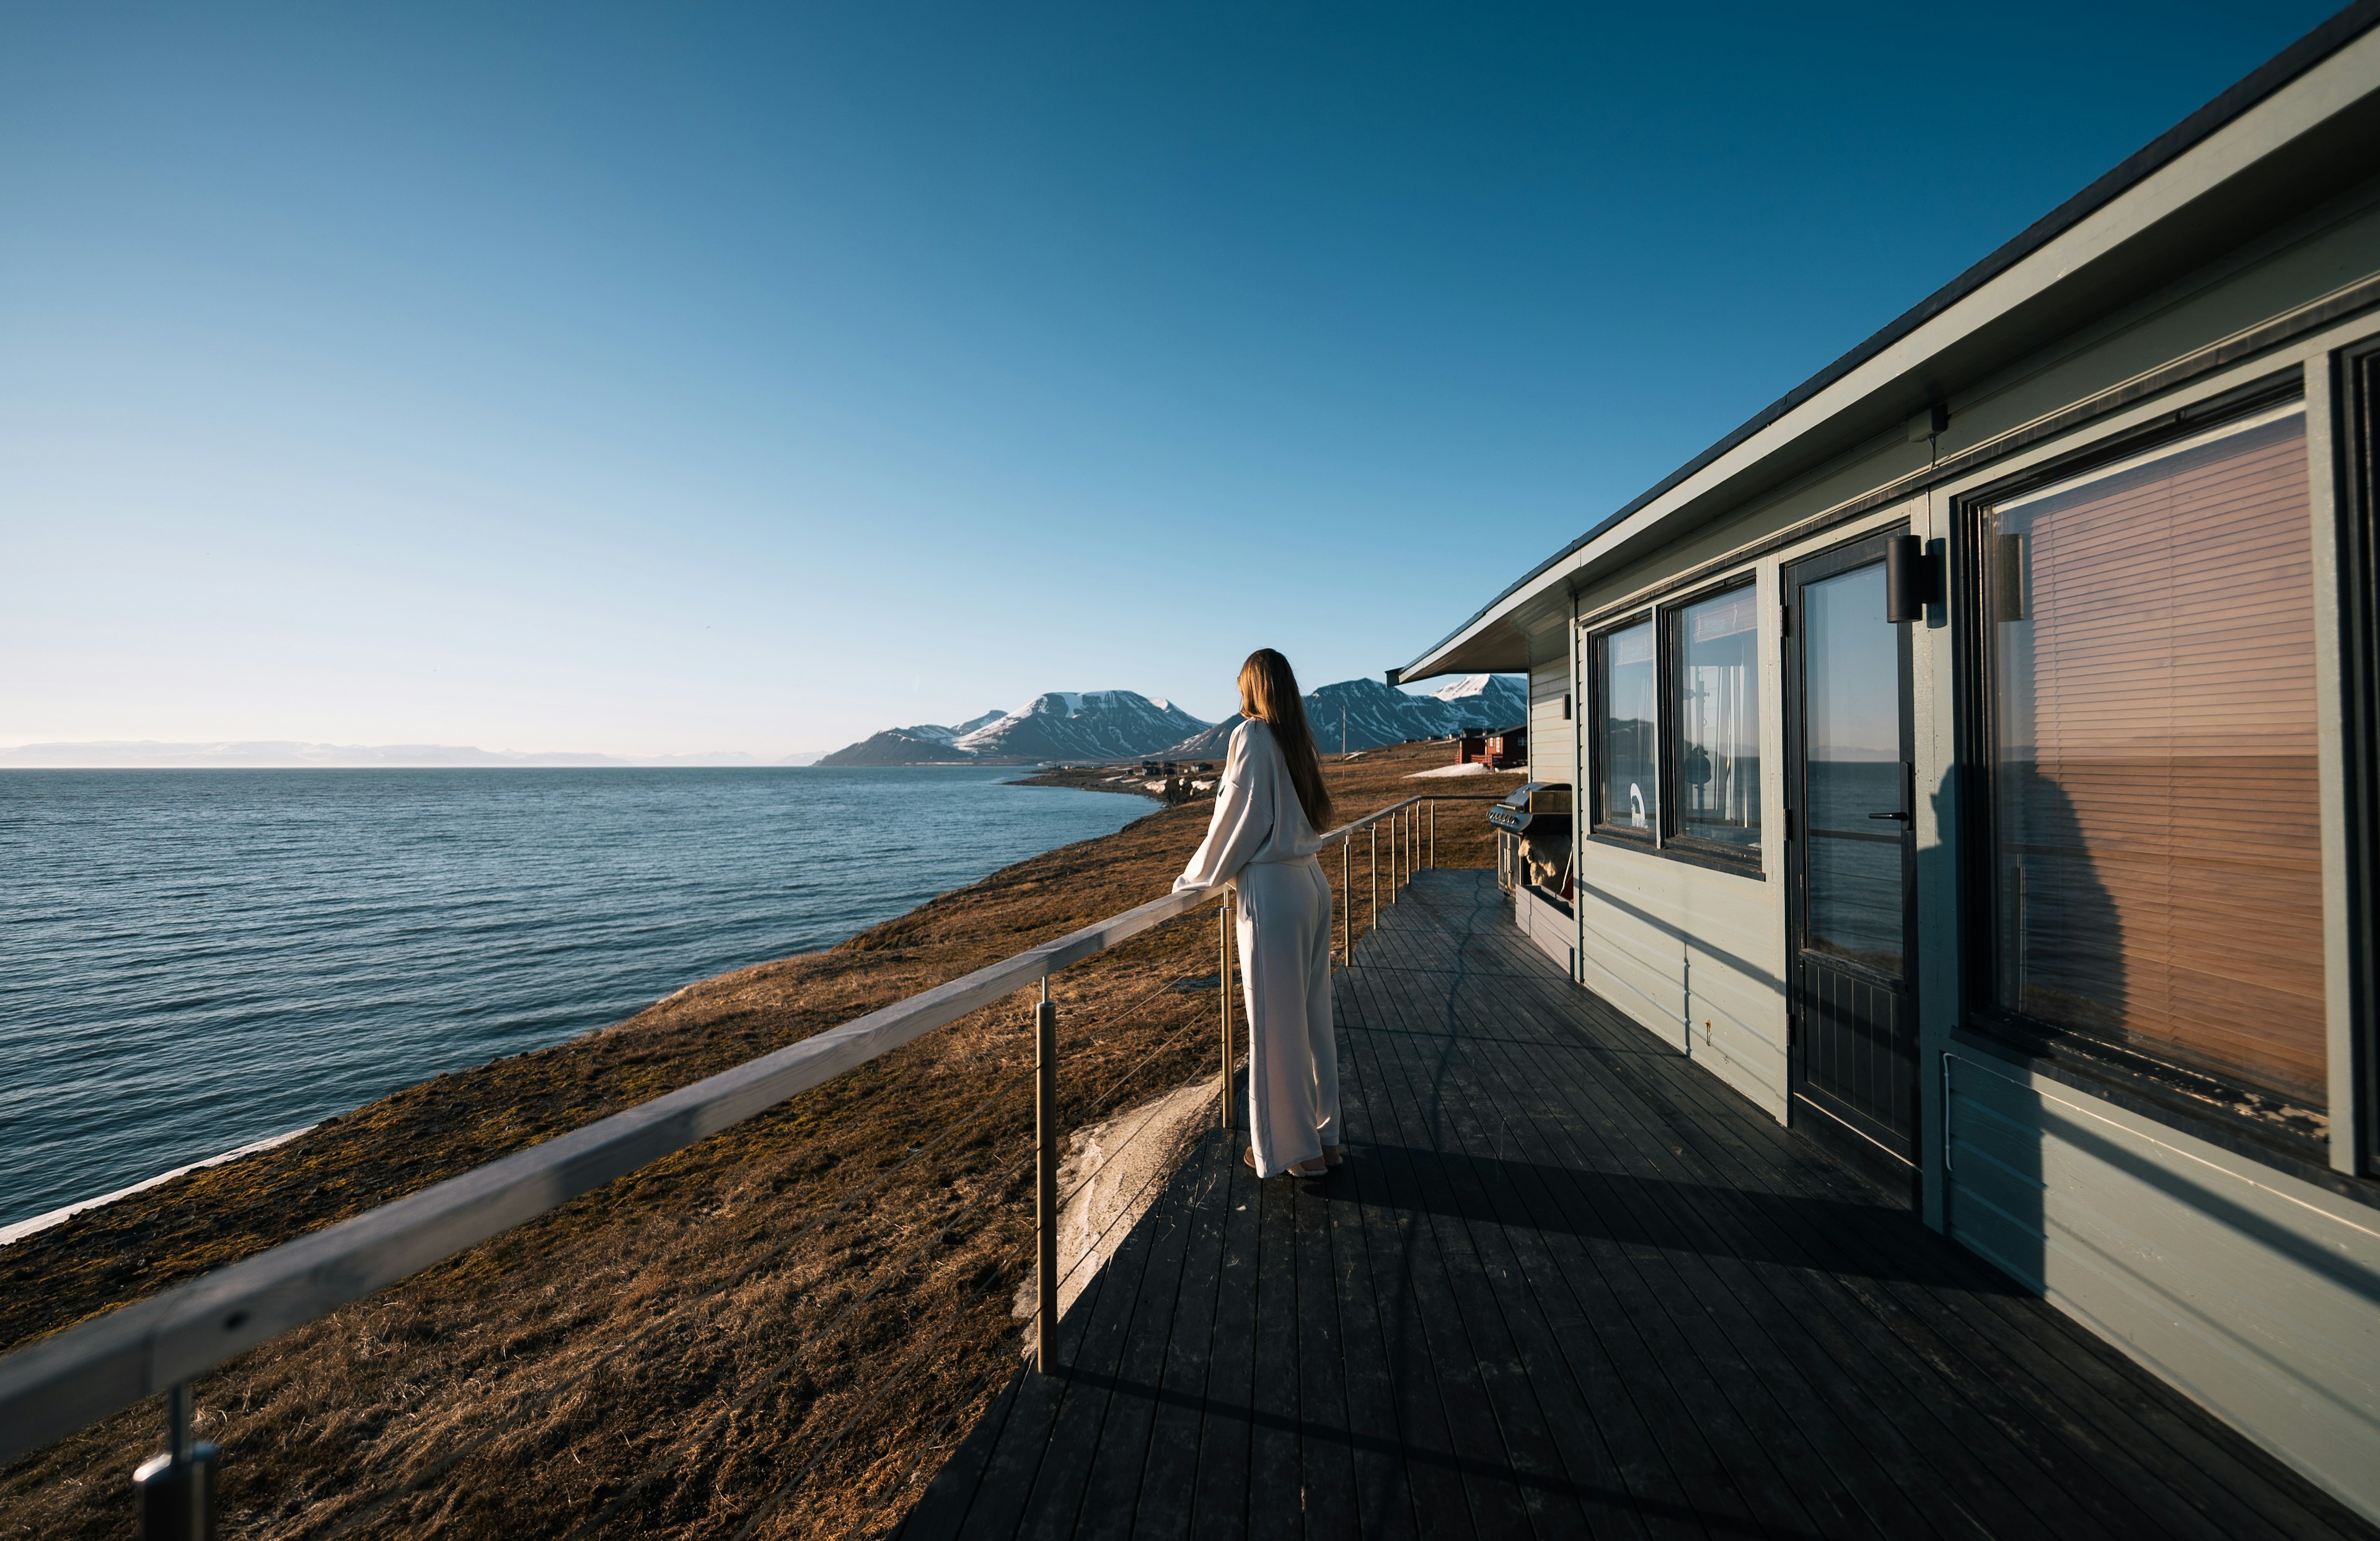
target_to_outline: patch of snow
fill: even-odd
[[[1467,776],[1491,773],[1489,767],[1483,762],[1472,762],[1439,767],[1411,773],[1402,779],[1418,779]]]

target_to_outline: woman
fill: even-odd
[[[1332,812],[1297,685],[1286,658],[1268,648],[1249,655],[1238,677],[1243,722],[1233,731],[1208,832],[1174,887],[1175,892],[1231,886],[1240,898],[1237,927],[1250,1034],[1250,1122],[1253,1143],[1243,1158],[1261,1175],[1318,1176],[1342,1159],[1330,954],[1332,895],[1316,855]]]

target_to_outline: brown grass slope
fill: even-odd
[[[390,1535],[471,1537],[839,1535],[889,1526],[1014,1367],[1022,1339],[1007,1307],[1030,1255],[1030,1018],[1022,997],[956,1024],[225,1365],[197,1386],[200,1435],[223,1446],[223,1535],[238,1538]],[[410,1087],[322,1125],[287,1147],[166,1183],[0,1251],[0,1345],[12,1347],[725,1068],[1161,893],[1200,838],[1211,805],[1202,800],[1009,868],[839,945],[701,981],[613,1028]],[[1072,1125],[1209,1071],[1215,997],[1165,987],[1215,968],[1214,912],[1206,909],[1065,972],[1052,986],[1061,1012],[1062,1104]],[[0,1536],[115,1537],[131,1525],[128,1473],[160,1443],[154,1401],[0,1471]],[[1457,795],[1509,788],[1515,777],[1406,783],[1404,774],[1449,757],[1443,745],[1385,749],[1329,770],[1344,818],[1424,790]],[[1475,803],[1440,810],[1439,864],[1487,865],[1488,831]],[[1367,913],[1362,842],[1356,844],[1356,930]]]

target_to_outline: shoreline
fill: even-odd
[[[79,1214],[123,1200],[191,1172],[221,1166],[284,1146],[312,1131],[318,1124],[310,1124],[298,1129],[249,1143],[223,1153],[182,1165],[125,1187],[64,1206],[48,1212],[0,1226],[0,1247],[4,1247],[61,1223]]]

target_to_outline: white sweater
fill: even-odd
[[[1216,807],[1205,839],[1173,886],[1174,892],[1229,885],[1246,865],[1291,861],[1312,856],[1322,843],[1304,812],[1281,751],[1269,724],[1254,719],[1244,722],[1232,731],[1226,767],[1216,795]]]

